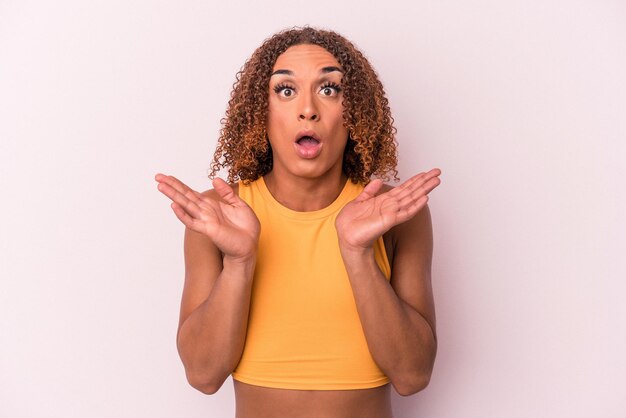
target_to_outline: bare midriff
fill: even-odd
[[[247,384],[233,379],[236,399],[236,418],[275,418],[279,417],[300,418],[351,418],[355,417],[364,418],[392,418],[392,412],[390,396],[390,384],[368,389],[346,390],[298,390],[269,388]]]

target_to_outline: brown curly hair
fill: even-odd
[[[305,27],[285,30],[274,35],[265,41],[252,55],[237,74],[225,116],[222,120],[222,127],[211,167],[211,179],[222,168],[228,168],[228,182],[240,180],[248,184],[271,171],[273,163],[272,152],[266,133],[270,77],[277,58],[291,46],[303,44],[317,45],[329,51],[338,61],[344,72],[342,79],[344,126],[348,129],[349,135],[343,158],[343,172],[355,183],[368,183],[373,175],[388,181],[391,177],[397,181],[397,150],[395,138],[396,131],[388,102],[382,85],[370,63],[350,41],[335,32]]]

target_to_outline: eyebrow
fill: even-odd
[[[321,68],[321,73],[325,74],[337,71],[343,73],[343,72],[339,67],[333,66],[329,66]],[[282,74],[282,75],[286,75],[293,76],[294,72],[290,70],[284,69],[278,69],[271,74],[271,76]]]

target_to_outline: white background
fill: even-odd
[[[394,416],[435,418],[534,417],[623,417],[626,413],[625,251],[626,3],[616,0],[405,1],[227,2],[133,0],[57,1],[0,0],[0,416],[12,417],[230,417],[235,413],[231,379],[214,396],[205,396],[188,386],[174,345],[182,278],[182,228],[155,187],[153,176],[158,171],[174,174],[199,190],[211,187],[206,175],[235,73],[263,39],[283,28],[305,24],[337,30],[356,43],[370,59],[384,81],[398,129],[401,177],[436,166],[443,170],[442,183],[430,200],[435,232],[434,286],[438,316],[439,354],[430,387],[413,397],[393,396]]]

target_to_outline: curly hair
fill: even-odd
[[[249,183],[270,172],[273,165],[272,152],[267,136],[266,128],[269,94],[269,82],[276,59],[291,46],[303,44],[317,45],[325,49],[335,57],[344,71],[342,79],[343,101],[343,121],[349,135],[343,158],[343,171],[352,182],[367,184],[373,175],[386,180],[398,180],[396,132],[388,102],[381,82],[372,66],[360,51],[348,40],[335,32],[305,27],[284,30],[265,40],[237,74],[225,116],[221,121],[222,127],[211,167],[211,179],[222,168],[228,168],[228,181]]]

